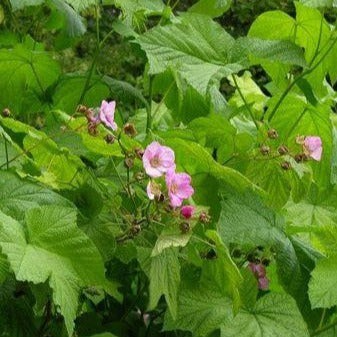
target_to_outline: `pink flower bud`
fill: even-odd
[[[186,219],[190,219],[193,215],[195,211],[195,207],[190,205],[186,205],[188,206],[183,206],[181,209],[181,215]]]

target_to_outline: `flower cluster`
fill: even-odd
[[[152,178],[158,178],[165,175],[165,180],[171,207],[180,207],[185,199],[187,199],[193,195],[194,191],[193,187],[191,185],[191,177],[186,173],[176,173],[175,155],[173,150],[167,146],[163,146],[157,142],[152,142],[145,150],[143,157],[143,164],[146,174]],[[150,200],[161,195],[160,185],[151,180],[148,184],[147,189],[147,193]]]

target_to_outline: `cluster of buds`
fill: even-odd
[[[295,154],[291,154],[287,146],[283,144],[277,147],[277,151],[278,155],[283,156],[287,155],[292,157],[298,163],[302,163],[308,161],[310,158],[317,161],[321,161],[322,149],[322,142],[320,137],[314,136],[300,136],[296,138],[296,143],[302,146],[301,152]],[[267,156],[273,153],[272,149],[268,144],[263,144],[260,148],[260,152],[263,156]],[[271,129],[267,131],[267,135],[269,139],[274,140],[279,137],[278,133],[275,129]],[[291,163],[288,159],[280,163],[282,169],[286,171],[291,169]]]

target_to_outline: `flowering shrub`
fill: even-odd
[[[0,335],[15,337],[122,337],[128,336],[233,337],[334,337],[337,330],[337,216],[336,81],[337,38],[335,24],[327,14],[335,3],[327,0],[293,2],[296,13],[292,16],[278,10],[265,12],[255,19],[247,35],[235,38],[223,29],[218,20],[231,6],[231,1],[198,0],[185,12],[179,12],[172,1],[152,0],[85,0],[10,0],[0,4],[0,143]],[[135,87],[102,71],[100,60],[113,36],[122,40],[143,62],[142,74]],[[64,57],[76,49],[88,27],[96,38],[91,64],[82,64],[77,73],[66,73]],[[110,13],[112,22],[104,23],[102,13]]]

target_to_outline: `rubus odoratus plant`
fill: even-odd
[[[280,10],[267,10],[255,19],[246,36],[234,38],[220,24],[222,15],[231,8],[231,0],[198,0],[182,13],[179,1],[145,0],[5,0],[0,3],[0,254],[0,335],[11,337],[149,337],[153,336],[206,337],[332,337],[337,335],[337,132],[336,126],[337,38],[334,8],[336,0],[295,0],[290,15]],[[134,72],[122,79],[112,77],[113,67],[122,67],[127,74],[131,63]],[[117,42],[127,50],[121,60],[113,48]]]

